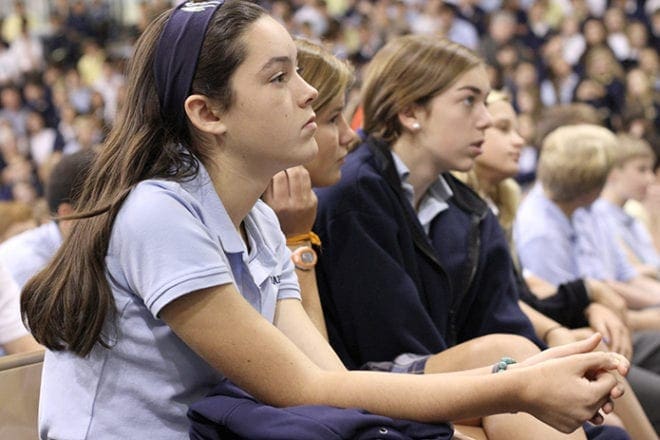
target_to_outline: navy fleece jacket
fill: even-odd
[[[387,145],[370,138],[347,157],[339,184],[317,190],[319,205],[315,229],[323,241],[316,273],[331,343],[349,368],[358,368],[368,362],[392,360],[401,353],[434,354],[458,343],[490,333],[510,333],[525,336],[541,346],[529,321],[517,305],[518,295],[512,262],[502,230],[487,206],[472,190],[448,174],[444,176],[454,193],[449,202],[449,209],[442,212],[432,221],[429,236],[425,234],[412,208],[402,193],[400,180]]]

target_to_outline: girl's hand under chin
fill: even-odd
[[[314,223],[317,209],[317,199],[315,194],[312,190],[311,181],[308,171],[302,166],[298,166],[279,172],[273,177],[262,198],[275,212],[280,222],[281,228],[287,237],[310,232]]]

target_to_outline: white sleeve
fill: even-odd
[[[4,267],[0,266],[0,346],[29,334],[27,330],[23,325],[20,314],[20,291],[18,286],[11,277],[9,273]]]

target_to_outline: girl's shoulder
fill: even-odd
[[[196,199],[182,183],[173,180],[157,179],[149,179],[138,183],[128,196],[121,210],[125,213],[133,212],[138,215],[143,215],[151,211],[156,211],[156,213],[164,214],[163,210],[167,209],[167,206],[174,202],[190,208],[197,204]]]
[[[197,198],[192,194],[179,182],[162,179],[148,179],[137,184],[126,198],[117,215],[113,225],[113,236],[122,236],[126,233],[137,233],[157,229],[167,229],[166,226],[176,224],[183,224],[192,221],[197,222],[203,218],[203,207]]]

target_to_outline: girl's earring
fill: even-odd
[[[413,122],[411,126],[411,128],[415,131],[419,130],[421,127],[419,123],[417,122]]]

